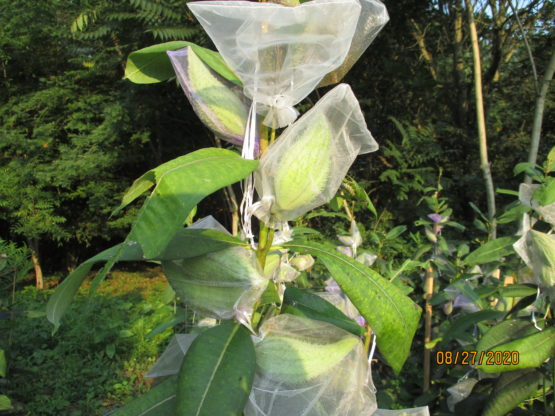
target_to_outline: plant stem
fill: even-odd
[[[431,350],[426,347],[426,344],[431,341],[432,325],[432,306],[430,302],[433,295],[434,287],[434,281],[433,268],[429,265],[426,269],[425,278],[425,297],[426,301],[425,308],[425,314],[424,355],[424,369],[423,392],[428,392],[430,385],[431,363]]]
[[[550,60],[543,76],[539,92],[536,99],[533,123],[531,137],[531,142],[528,159],[528,162],[534,164],[536,163],[539,146],[545,103],[545,101],[549,87],[550,82],[553,77],[555,70],[555,51],[553,49]],[[527,176],[524,183],[531,184],[531,177]]]
[[[468,21],[472,45],[474,69],[474,79],[476,106],[476,112],[479,140],[480,158],[480,162],[486,188],[489,226],[490,232],[490,236],[492,240],[496,238],[496,226],[495,215],[496,211],[495,204],[495,194],[490,166],[488,158],[486,128],[482,87],[481,61],[479,44],[473,8],[471,0],[465,0],[468,16]]]

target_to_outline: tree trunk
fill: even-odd
[[[30,249],[31,253],[31,257],[34,268],[36,285],[36,289],[42,289],[44,288],[42,268],[41,269],[40,261],[39,244],[38,239],[28,239],[28,245]]]
[[[474,77],[478,134],[479,138],[480,162],[486,189],[488,214],[490,236],[491,240],[496,238],[495,205],[495,194],[490,166],[488,158],[486,128],[482,85],[481,62],[477,31],[474,16],[474,12],[471,0],[465,0],[468,16],[468,21],[472,45],[474,68]]]

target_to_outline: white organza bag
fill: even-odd
[[[334,196],[347,172],[357,155],[378,150],[378,145],[368,130],[359,104],[350,87],[346,84],[340,84],[320,99],[314,107],[283,132],[279,139],[274,142],[261,157],[259,166],[255,172],[255,186],[261,200],[252,207],[252,213],[269,226],[280,229],[284,222],[291,220],[327,202]]]
[[[266,114],[264,124],[273,128],[284,127],[293,122],[299,114],[293,106],[303,99],[317,86],[324,76],[340,66],[348,53],[361,11],[359,0],[314,0],[294,7],[283,6],[279,4],[241,1],[205,1],[188,3],[189,7],[212,40],[226,62],[244,84],[244,94],[257,103],[257,113]]]
[[[326,75],[319,86],[326,86],[340,82],[369,46],[389,20],[389,16],[385,6],[380,0],[360,0],[361,7],[361,11],[353,39],[348,53],[342,65],[338,68]]]
[[[287,314],[283,314],[266,321],[261,328],[261,340],[255,343],[257,367],[253,386],[245,411],[245,416],[370,416],[376,411],[376,402],[372,387],[367,385],[368,367],[363,345],[359,338],[329,323]]]

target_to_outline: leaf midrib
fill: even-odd
[[[333,257],[345,264],[352,267],[360,273],[364,275],[365,270],[361,269],[358,265],[352,264],[343,259],[335,253],[326,251],[320,248],[312,246],[307,246],[297,243],[289,244],[287,245],[291,246],[295,246],[307,249],[314,249],[319,251],[325,255],[328,255]],[[375,282],[371,279],[366,279],[372,284],[380,290],[393,306],[396,312],[399,317],[401,322],[406,322],[402,319],[403,315],[398,307],[389,294]],[[403,324],[403,327],[407,328],[407,324]]]
[[[206,385],[206,387],[201,397],[195,416],[199,416],[201,409],[202,411],[202,406],[208,394],[208,390],[209,390],[214,379],[215,375],[218,370],[221,363],[229,345],[239,329],[239,325],[235,325],[219,356],[215,366]]]

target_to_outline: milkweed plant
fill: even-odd
[[[295,219],[332,200],[357,156],[377,151],[378,145],[367,127],[362,110],[349,84],[339,83],[389,19],[385,7],[379,0],[313,0],[300,4],[294,0],[272,2],[224,1],[191,2],[187,4],[218,50],[213,51],[182,40],[150,46],[129,55],[125,78],[140,84],[163,82],[176,76],[197,117],[217,136],[231,145],[227,148],[203,148],[162,164],[139,177],[125,193],[117,212],[148,192],[125,240],[82,263],[57,289],[48,303],[47,316],[56,328],[83,281],[95,263],[104,264],[90,285],[93,292],[117,261],[158,261],[179,301],[204,318],[202,326],[187,334],[177,334],[148,375],[159,379],[153,389],[112,414],[119,416],[144,415],[214,416],[225,415],[266,416],[379,416],[369,365],[374,352],[398,374],[407,360],[422,310],[400,288],[369,267],[375,259],[367,253],[356,253],[362,241],[356,222],[352,222],[350,235],[340,237],[344,247],[311,239],[310,229],[292,226]],[[211,216],[187,223],[196,206],[208,195],[236,183],[241,183],[240,232],[233,235]],[[317,263],[329,273],[325,292],[318,293],[298,288],[294,281]],[[553,246],[552,238],[532,231],[524,235],[521,251],[526,256],[528,246]],[[320,86],[329,90],[314,106],[301,115],[295,106]],[[537,273],[543,281],[553,282],[553,268],[545,267]],[[439,233],[442,216],[433,213],[434,237]],[[412,409],[410,414],[428,415],[428,408]],[[538,263],[534,253],[526,257],[530,263]]]

